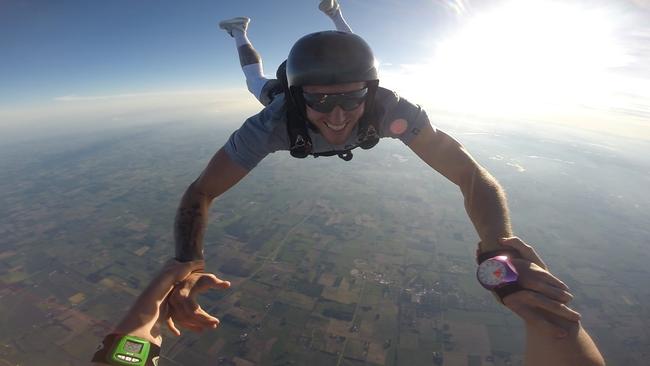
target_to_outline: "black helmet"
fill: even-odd
[[[373,81],[378,79],[373,52],[367,43],[360,37],[352,33],[337,31],[324,31],[306,35],[298,40],[292,48],[287,59],[286,72],[289,88],[307,85],[326,85],[365,81]]]

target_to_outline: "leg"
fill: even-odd
[[[354,33],[346,22],[342,15],[340,5],[337,0],[321,0],[319,5],[319,9],[329,17],[333,22],[336,28],[336,30],[349,33]]]
[[[266,105],[262,91],[265,85],[269,80],[263,75],[263,67],[261,57],[257,51],[253,47],[246,33],[250,19],[245,17],[238,17],[219,22],[219,27],[229,33],[235,40],[242,70],[245,75],[248,89],[263,105]]]

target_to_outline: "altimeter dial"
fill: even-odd
[[[517,277],[516,272],[509,264],[509,260],[507,256],[495,256],[497,257],[490,258],[481,263],[478,267],[477,272],[477,277],[480,283],[485,287],[489,289],[508,283],[516,281]]]

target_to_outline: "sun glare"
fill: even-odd
[[[498,114],[519,112],[536,113],[551,106],[560,107],[597,103],[606,98],[616,82],[609,72],[610,68],[625,65],[626,58],[614,35],[613,18],[606,9],[583,8],[567,2],[527,1],[510,2],[487,13],[478,14],[468,21],[461,31],[439,44],[430,64],[417,66],[420,79],[408,86],[422,89],[419,95],[424,95],[436,106],[446,109]]]

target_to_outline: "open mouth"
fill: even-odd
[[[330,129],[337,132],[341,131],[346,127],[348,123],[343,124],[339,125],[337,125],[329,124],[325,122],[324,124]]]

